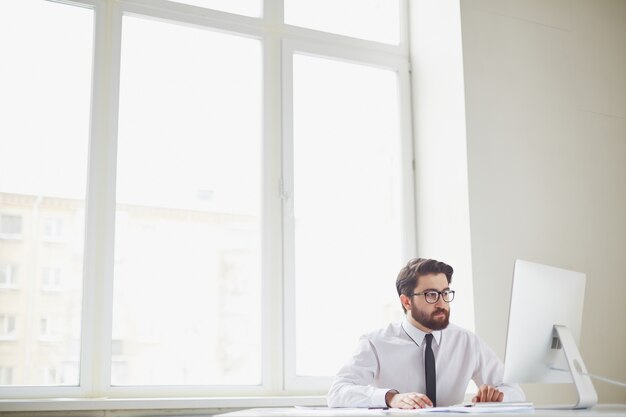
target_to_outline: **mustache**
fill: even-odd
[[[430,315],[433,316],[439,313],[443,313],[447,316],[449,313],[448,309],[438,308]]]

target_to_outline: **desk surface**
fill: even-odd
[[[497,412],[469,414],[463,413],[441,412],[432,412],[425,413],[418,410],[411,411],[403,410],[385,410],[326,408],[314,407],[256,408],[221,414],[213,417],[387,417],[445,416],[482,415],[497,417],[521,417],[527,415],[535,417],[608,417],[626,417],[626,404],[601,404],[590,409],[576,410],[560,410],[532,409],[528,411],[505,413]]]

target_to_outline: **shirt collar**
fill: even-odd
[[[401,324],[403,329],[416,344],[421,347],[425,337],[426,333],[416,327],[409,322],[405,315]],[[433,338],[437,345],[441,345],[442,334],[442,330],[437,330],[432,332]]]

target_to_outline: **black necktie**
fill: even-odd
[[[435,360],[433,351],[431,346],[433,335],[429,333],[425,335],[426,344],[425,355],[425,370],[426,390],[426,394],[431,401],[433,402],[433,406],[436,406],[436,379]]]

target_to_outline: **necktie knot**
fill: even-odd
[[[431,344],[433,337],[432,333],[429,333],[425,335],[426,344],[427,346],[431,346]]]

